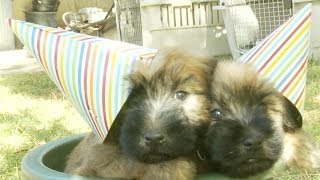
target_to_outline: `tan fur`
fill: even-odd
[[[209,84],[212,71],[215,69],[216,61],[206,58],[191,56],[185,53],[175,49],[164,53],[166,55],[159,55],[149,64],[141,64],[137,66],[136,72],[127,77],[132,86],[137,85],[148,86],[147,90],[147,94],[150,98],[147,105],[152,107],[153,112],[147,114],[150,121],[150,126],[155,127],[157,126],[156,116],[156,112],[177,106],[182,105],[173,103],[182,103],[185,112],[195,126],[205,124],[210,122],[210,100],[207,95],[209,95]],[[153,179],[157,180],[170,179],[188,180],[193,178],[196,173],[196,165],[194,161],[194,155],[179,157],[175,159],[159,163],[155,163],[149,164],[140,162],[130,156],[124,154],[118,141],[120,131],[123,121],[120,112],[109,133],[105,143],[101,143],[92,132],[75,148],[68,159],[65,171],[69,173],[78,175],[110,178],[118,178]],[[178,102],[173,100],[167,100],[173,97],[170,87],[174,87],[177,90],[183,90],[191,93],[186,100],[182,102]],[[167,89],[156,83],[152,84],[150,89],[148,82],[158,78],[164,79]],[[162,99],[152,99],[155,88],[159,93],[165,94]],[[197,81],[189,79],[190,74],[196,77]]]
[[[113,178],[146,179],[144,180],[151,179],[188,179],[196,174],[196,168],[194,162],[190,159],[182,157],[166,162],[154,164],[141,163],[123,154],[118,144],[105,143],[101,143],[99,139],[92,133],[89,133],[85,138],[73,151],[70,155],[65,170],[65,172],[76,175],[98,177]]]
[[[227,62],[219,62],[215,71],[213,84],[214,92],[218,92],[213,95],[219,98],[217,99],[225,99],[233,113],[231,113],[237,116],[241,115],[237,112],[239,109],[239,102],[229,101],[229,95],[225,92],[231,90],[236,93],[242,89],[244,85],[248,85],[252,86],[251,91],[261,92],[261,94],[268,93],[274,94],[261,99],[261,103],[266,105],[269,113],[276,120],[274,123],[274,128],[281,132],[280,135],[282,136],[283,132],[282,127],[282,119],[283,107],[280,99],[272,85],[268,83],[259,76],[257,74],[251,66],[247,64],[225,61]],[[239,118],[237,117],[229,117],[232,118]]]
[[[210,77],[208,77],[212,72],[215,68],[217,62],[214,60],[204,56],[197,56],[191,55],[187,52],[183,52],[179,49],[166,49],[160,51],[155,58],[150,64],[139,64],[137,67],[137,72],[131,75],[127,78],[131,84],[131,86],[135,84],[143,84],[147,81],[151,81],[152,78],[162,78],[163,76],[167,77],[167,83],[166,81],[168,87],[173,86],[173,83],[181,81],[184,83],[180,83],[176,89],[185,90],[183,91],[192,92],[191,95],[197,95],[189,97],[187,101],[184,102],[185,109],[189,116],[196,116],[196,118],[190,118],[193,119],[197,119],[197,121],[192,123],[199,124],[204,123],[208,123],[208,104],[210,100],[207,98],[203,98],[203,94],[209,92],[210,86]],[[154,84],[155,87],[148,92],[147,93],[148,95],[153,93],[154,89],[162,89],[159,84]],[[190,74],[193,74],[198,81],[190,80],[184,82],[188,78]],[[163,107],[163,102],[158,99],[153,100]],[[163,89],[167,92],[167,97],[170,97],[172,92],[167,89]],[[156,106],[151,101],[150,106]],[[162,71],[166,72],[164,74],[158,73]],[[171,83],[171,79],[175,79],[175,82],[172,82]],[[197,108],[197,112],[191,111]],[[199,119],[199,115],[200,116],[204,117]],[[202,96],[201,98],[199,94]]]
[[[273,94],[268,98],[263,100],[262,103],[267,105],[269,114],[274,117],[274,129],[278,132],[279,138],[283,139],[283,150],[279,162],[287,167],[295,167],[309,169],[320,168],[320,153],[319,144],[306,132],[300,128],[292,127],[291,131],[285,128],[284,121],[286,120],[285,107],[282,96],[268,83],[264,80],[254,71],[250,65],[233,62],[219,62],[216,69],[214,77],[214,88],[217,93],[213,96],[217,96],[221,99],[227,99],[225,101],[233,112],[237,112],[239,104],[233,102],[228,100],[228,95],[225,94],[226,89],[234,91],[238,91],[243,84],[249,84],[255,86],[254,90],[263,93],[270,92]],[[233,114],[240,115],[235,113]]]
[[[293,133],[287,133],[285,134],[284,145],[284,151],[282,156],[282,160],[285,166],[290,167],[295,167],[302,168],[307,170],[320,168],[320,151],[318,142],[317,142],[306,132],[302,130],[299,130]]]

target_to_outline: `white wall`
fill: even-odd
[[[12,0],[0,0],[0,51],[6,50],[10,50],[15,48],[14,43],[14,38],[13,33],[8,24],[8,18],[12,17]]]
[[[310,49],[310,53],[309,55],[316,60],[320,60],[320,25],[319,21],[320,17],[320,0],[293,0],[294,8],[294,13],[298,11],[303,8],[303,7],[309,3],[313,4],[312,5],[311,25],[311,34]]]

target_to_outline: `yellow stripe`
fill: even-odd
[[[298,75],[292,83],[290,87],[284,92],[284,94],[291,95],[293,91],[302,80],[303,77],[305,77],[307,68],[306,65],[307,67],[307,62],[303,67],[303,69]]]
[[[274,80],[274,82],[278,82],[281,77],[283,77],[283,74],[288,71],[286,70],[292,66],[294,66],[294,63],[291,62],[294,62],[294,59],[290,59],[292,60],[288,60],[285,64],[281,69],[281,72],[277,72],[277,74],[278,74]],[[303,51],[305,51],[307,47],[308,45],[309,47],[309,43],[308,41],[304,41],[303,45],[302,46],[296,54],[297,55],[299,55],[303,53]]]
[[[265,48],[266,50],[269,46],[270,48],[270,44],[274,43],[274,39],[276,39],[281,33],[282,35],[282,30],[283,32],[285,28],[282,28],[270,38],[264,46],[262,46],[262,48],[253,56],[249,62],[255,64],[253,65],[257,65],[254,63],[257,63],[257,61],[255,61],[258,58],[265,52]],[[289,24],[289,22],[291,22],[293,18],[289,19],[285,24]],[[253,62],[252,60],[254,60]]]
[[[297,101],[296,105],[299,110],[302,110],[304,104],[305,98],[305,92],[306,88],[304,88],[301,96],[302,96],[298,102]]]
[[[42,58],[43,62],[42,60],[45,69],[47,73],[48,71],[49,73],[49,69],[46,58],[47,58],[46,47],[43,47],[42,50]],[[42,44],[46,44],[45,45],[47,44],[48,34],[46,31],[43,31],[43,35],[44,33],[43,38],[44,36],[43,41],[39,42]]]
[[[91,59],[91,63],[90,61],[91,65],[90,74],[89,79],[90,77],[90,82],[88,83],[90,83],[89,87],[90,89],[89,93],[90,105],[92,109],[95,109],[94,104],[93,91],[93,87],[96,87],[96,84],[94,84],[94,79],[95,65],[98,46],[95,43],[92,47],[93,51],[93,57]]]
[[[67,60],[64,58],[66,45],[66,40],[63,38],[61,38],[60,45],[58,48],[62,51],[59,52],[58,50],[58,54],[60,55],[57,61],[60,65],[60,69],[59,67],[58,72],[60,75],[61,87],[63,88],[66,93],[67,96],[70,97],[70,93],[68,89],[67,88],[65,78],[66,77],[65,72],[66,71],[64,65],[64,63],[63,62]]]
[[[107,121],[109,128],[110,128],[113,121],[112,112],[113,112],[112,110],[113,106],[112,106],[114,102],[111,100],[113,100],[112,93],[113,95],[114,78],[113,80],[114,74],[114,72],[116,68],[115,66],[115,62],[117,59],[117,54],[118,54],[121,47],[115,47],[113,54],[109,54],[111,55],[111,58],[109,62],[110,69],[108,68],[110,70],[110,74],[108,74],[109,82],[110,83],[106,85],[110,85],[108,89],[109,89],[107,96],[108,99],[107,104],[108,108]]]
[[[24,32],[25,31],[27,32],[23,34],[26,36],[24,37],[25,41],[25,44],[32,54],[33,55],[32,49],[31,49],[29,40],[30,38],[28,37],[32,35],[31,34],[29,31],[32,29],[27,27],[27,29],[25,25],[23,28]]]
[[[276,54],[278,55],[274,58],[273,62],[268,65],[267,66],[263,71],[262,74],[265,75],[269,73],[283,57],[285,55],[286,55],[288,50],[292,48],[292,47],[296,45],[297,40],[300,39],[301,36],[304,35],[310,26],[311,23],[307,23],[300,31],[301,32],[297,32],[295,37],[294,37],[292,41],[287,42],[288,45],[284,48],[281,48],[281,51]]]

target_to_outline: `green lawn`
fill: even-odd
[[[6,180],[13,179],[20,179],[20,163],[24,155],[31,149],[52,140],[58,139],[76,133],[89,131],[89,128],[70,104],[62,95],[58,89],[44,72],[31,74],[23,74],[14,76],[10,76],[0,79],[0,130],[1,134],[0,139],[0,179]]]
[[[29,150],[46,142],[77,133],[89,131],[89,128],[70,104],[62,95],[44,72],[39,73],[25,74],[0,78],[0,130],[1,134],[0,139],[0,179],[6,180],[13,179],[20,179],[20,163],[22,158]],[[310,60],[308,68],[308,76],[305,110],[303,113],[304,119],[304,128],[320,141],[320,105],[320,61],[314,61]],[[277,174],[278,179],[320,179],[320,171],[306,172],[292,169]]]

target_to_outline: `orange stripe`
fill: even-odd
[[[59,61],[60,65],[59,71],[58,71],[60,75],[59,78],[60,76],[61,83],[60,81],[62,88],[63,88],[65,93],[66,93],[66,95],[70,96],[69,90],[67,88],[65,78],[66,74],[65,76],[65,69],[64,62],[66,59],[64,57],[65,53],[66,41],[64,38],[61,38],[61,43],[60,41],[61,45],[59,47],[60,51],[59,54],[60,52],[59,56],[60,55],[58,60],[56,61]]]
[[[90,71],[90,82],[89,89],[90,87],[89,99],[89,103],[91,107],[89,108],[93,111],[94,115],[94,118],[92,118],[95,122],[95,124],[99,124],[98,128],[97,129],[99,132],[100,136],[104,135],[101,129],[100,123],[99,123],[97,118],[98,118],[96,114],[97,114],[97,110],[95,106],[94,105],[94,100],[93,96],[94,92],[93,93],[94,81],[95,64],[97,53],[98,45],[97,45],[92,46],[93,50],[93,57],[90,59],[92,59],[91,64],[92,65]],[[104,138],[103,136],[102,138]]]
[[[113,87],[114,83],[113,82],[114,80],[112,78],[114,74],[115,68],[115,62],[117,59],[117,54],[119,53],[119,49],[121,49],[121,47],[118,47],[114,49],[113,54],[112,54],[110,59],[109,60],[109,66],[111,66],[112,67],[108,68],[110,71],[108,85],[111,85],[108,88],[108,93],[107,97],[108,99],[107,103],[108,101],[107,107],[108,105],[108,111],[106,112],[109,112],[107,116],[109,117],[107,119],[109,128],[110,128],[113,121],[112,114],[112,106],[113,102],[112,101]]]
[[[92,59],[91,64],[92,65],[90,71],[90,92],[89,96],[92,108],[95,109],[94,105],[93,101],[94,102],[93,94],[94,80],[95,64],[97,53],[98,45],[94,45],[92,48],[94,49],[93,54],[93,55]]]
[[[305,96],[305,88],[304,88],[299,98],[295,103],[296,107],[300,110],[302,110],[303,104],[304,106]]]
[[[297,107],[299,104],[300,103],[301,103],[302,99],[303,99],[305,94],[304,94],[306,86],[305,88],[304,86],[302,92],[300,92],[300,96],[299,94],[298,98],[294,103]],[[300,105],[301,105],[302,104],[300,104]]]
[[[49,69],[46,58],[47,58],[46,47],[43,47],[42,50],[43,63],[45,68],[46,72],[49,72]],[[48,34],[46,31],[43,31],[43,38],[44,36],[42,44],[47,44]]]

